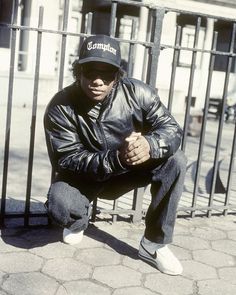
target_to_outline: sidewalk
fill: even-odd
[[[178,217],[175,230],[174,241],[170,247],[182,262],[184,269],[183,275],[177,277],[165,275],[146,263],[138,259],[137,254],[139,242],[144,229],[144,224],[133,224],[121,221],[111,224],[103,220],[90,225],[81,244],[77,246],[67,245],[61,242],[61,229],[56,227],[18,228],[2,230],[0,242],[0,295],[10,294],[21,295],[72,295],[76,294],[87,295],[151,295],[155,294],[164,295],[236,295],[236,215],[224,217],[198,218],[191,219]]]

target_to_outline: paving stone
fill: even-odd
[[[206,240],[214,240],[225,239],[227,236],[222,230],[216,229],[209,227],[200,228],[198,227],[199,228],[194,228],[191,232],[192,235]]]
[[[67,281],[81,279],[89,278],[90,275],[92,271],[92,269],[90,266],[83,263],[75,260],[71,258],[56,258],[58,259],[54,259],[47,261],[42,270],[42,272],[51,276],[59,280]]]
[[[174,238],[174,243],[169,246],[184,266],[184,275],[176,277],[164,275],[148,264],[138,259],[138,245],[144,229],[144,224],[137,226],[129,223],[117,222],[113,232],[113,226],[105,222],[96,222],[97,227],[93,225],[87,230],[81,244],[74,246],[67,245],[60,242],[62,230],[53,231],[42,229],[5,232],[0,239],[0,274],[0,295],[12,294],[17,295],[51,294],[60,295],[94,294],[99,295],[124,295],[134,294],[151,295],[155,294],[164,295],[188,295],[192,294],[207,295],[236,295],[236,255],[235,224],[236,218],[219,218],[214,216],[210,218],[177,219]],[[39,258],[41,262],[37,268],[33,257]],[[20,256],[20,260],[18,268],[20,273],[16,274],[16,268],[13,264],[17,264]],[[1,265],[8,268],[6,274]],[[23,258],[25,254],[29,255],[27,260]],[[227,225],[227,234],[221,233],[225,231]],[[34,274],[42,276],[38,279]],[[2,261],[3,256],[8,262]],[[55,287],[47,288],[48,284]]]
[[[232,255],[236,256],[236,241],[226,240],[218,240],[220,241],[216,241],[212,242],[212,248],[219,251]]]
[[[0,253],[13,252],[19,252],[24,250],[25,249],[30,248],[28,247],[27,246],[27,242],[23,239],[15,237],[7,237],[5,238],[0,238]]]
[[[41,247],[33,248],[35,249],[30,249],[30,252],[48,259],[53,258],[72,257],[73,257],[74,254],[76,250],[75,248],[69,245],[64,244],[64,243],[59,242],[57,243],[53,243],[45,245]]]
[[[61,285],[58,289],[55,295],[68,295],[69,294],[63,285]],[[79,295],[78,290],[74,290],[75,295],[77,291],[77,295],[78,293]]]
[[[33,273],[25,273],[11,274],[2,285],[2,289],[9,293],[13,295],[46,295],[55,294],[56,291],[58,287],[58,283],[53,279],[46,276],[41,273],[35,272],[31,272]]]
[[[128,228],[126,228],[127,232],[127,237],[131,237],[133,235],[140,234],[142,235],[144,233],[145,229],[145,220],[143,219],[142,221],[135,223],[131,223],[132,227]]]
[[[2,280],[5,274],[4,273],[0,271],[0,285],[2,282]]]
[[[153,292],[145,288],[141,287],[129,287],[127,288],[123,288],[115,290],[113,294],[111,295],[125,295],[123,294],[128,295],[152,295],[159,294],[161,293]]]
[[[189,217],[183,218],[179,218],[176,220],[176,224],[180,224],[186,227],[186,228],[193,229],[191,228],[206,227],[211,226],[212,223],[211,219],[208,218],[204,216],[202,217],[195,217],[193,218]]]
[[[236,231],[229,231],[228,234],[228,238],[232,240],[236,241]]]
[[[138,258],[136,259],[134,259],[128,256],[124,256],[122,263],[124,265],[137,271],[146,274],[144,273],[148,273],[157,272],[157,269],[154,267],[145,262]]]
[[[191,227],[193,220],[190,218],[177,218],[176,222],[175,231],[178,225],[180,225],[187,228],[190,227]]]
[[[217,274],[215,268],[212,267],[196,261],[182,261],[184,272],[183,270],[183,274],[184,276],[189,278],[195,280],[212,279],[217,278]]]
[[[189,228],[189,227],[182,225],[176,221],[176,225],[174,229],[174,233],[175,237],[177,235],[188,235],[190,231]]]
[[[4,229],[0,229],[0,236],[4,238],[4,237],[13,236],[19,236],[24,233],[25,233],[26,229],[25,231],[25,228],[2,228]]]
[[[105,248],[114,250],[120,254],[123,255],[127,255],[134,258],[137,258],[138,254],[138,248],[137,250],[138,245],[137,242],[130,239],[118,240],[120,239],[113,238],[115,239],[111,239],[105,243]]]
[[[193,251],[193,258],[197,261],[216,267],[230,266],[235,265],[235,261],[233,257],[227,254],[220,252],[212,250],[197,250]]]
[[[135,271],[124,266],[119,265],[117,266],[107,266],[99,267],[95,268],[93,275],[93,278],[98,281],[103,283],[113,288],[127,287],[130,286],[140,286],[141,282],[141,274],[136,271]]]
[[[128,246],[133,247],[133,249],[137,250],[139,248],[140,240],[142,239],[136,239],[138,240],[128,238],[124,238],[119,241],[126,243]]]
[[[60,287],[57,292],[56,295],[84,295],[110,295],[112,291],[111,290],[110,288],[103,286],[100,285],[90,281],[85,281],[81,280],[81,281],[68,282],[64,284],[61,286]]]
[[[190,251],[186,249],[181,248],[172,244],[170,244],[169,247],[172,251],[178,258],[178,259],[183,260],[190,260],[192,257],[191,251]]]
[[[27,252],[16,252],[18,253],[12,252],[14,253],[8,253],[0,254],[0,269],[5,272],[9,273],[26,272],[35,271],[40,270],[41,267],[43,262],[43,259],[32,254]]]
[[[213,227],[221,229],[225,231],[231,231],[235,230],[235,226],[236,220],[235,214],[234,216],[229,216],[229,215],[226,217],[222,216],[211,218],[211,224]]]
[[[188,295],[193,293],[193,285],[192,281],[188,279],[181,276],[171,276],[160,273],[156,273],[158,274],[150,274],[146,276],[146,279],[144,284],[145,286],[146,287],[150,289],[154,292],[158,292],[163,295]]]
[[[129,239],[135,241],[137,245],[138,245],[141,240],[143,236],[143,232],[144,231],[140,232],[140,230],[136,232],[131,232],[130,230],[130,233],[128,235]]]
[[[206,249],[210,248],[210,246],[208,242],[204,240],[197,237],[185,236],[181,235],[179,236],[175,236],[174,239],[173,244],[184,248],[189,250]]]
[[[119,264],[121,259],[119,254],[113,251],[106,249],[101,248],[97,248],[95,249],[86,249],[79,251],[78,255],[76,257],[78,260],[95,266],[99,266],[112,265]]]
[[[219,270],[219,274],[220,278],[231,283],[231,284],[235,284],[236,286],[236,268],[234,267],[225,267],[227,268],[223,268]]]
[[[232,294],[232,295],[236,294],[236,285],[233,285],[223,280],[207,280],[203,281],[199,281],[198,284],[199,294],[204,295],[220,295],[224,294],[227,295]]]
[[[84,236],[82,242],[76,245],[74,245],[72,246],[78,249],[91,248],[93,248],[104,247],[104,243],[102,241],[98,240],[97,239],[96,237],[94,238],[89,237],[85,235]]]
[[[103,231],[105,236],[109,237],[109,235],[118,239],[127,237],[128,236],[127,231],[127,224],[125,224],[121,222],[121,224],[104,224],[98,225],[99,230]]]
[[[58,227],[52,227],[43,227],[29,230],[22,235],[23,238],[29,241],[35,246],[42,246],[51,243],[58,242],[62,240],[62,229]]]

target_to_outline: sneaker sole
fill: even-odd
[[[174,273],[170,271],[165,271],[159,267],[157,262],[151,258],[150,258],[139,253],[138,254],[139,258],[140,258],[146,262],[148,262],[150,264],[155,266],[160,272],[170,275],[177,276],[175,275],[180,275],[180,273]]]

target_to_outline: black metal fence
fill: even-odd
[[[143,69],[143,80],[154,87],[158,87],[158,77],[162,75],[159,65],[164,56],[166,51],[171,52],[172,58],[170,70],[167,76],[169,85],[166,96],[166,106],[175,113],[174,107],[176,91],[176,80],[183,68],[187,73],[187,83],[184,107],[176,116],[182,124],[184,131],[182,148],[190,158],[183,196],[179,206],[178,213],[193,217],[197,214],[207,215],[209,217],[213,214],[224,214],[235,213],[236,206],[235,169],[234,165],[236,138],[236,127],[235,120],[226,125],[225,118],[225,111],[227,104],[229,83],[236,78],[236,47],[235,43],[236,29],[236,24],[234,20],[217,16],[202,14],[160,7],[153,5],[146,5],[141,2],[122,0],[114,0],[111,5],[110,20],[110,34],[128,46],[127,56],[123,56],[127,63],[127,73],[132,76],[133,65],[138,62],[134,57],[138,46],[142,46],[144,50],[145,65]],[[36,120],[38,112],[38,92],[39,88],[42,38],[44,34],[58,35],[61,39],[60,52],[60,66],[58,74],[58,90],[63,87],[65,72],[67,37],[83,38],[90,34],[94,14],[90,13],[86,16],[86,21],[83,29],[79,34],[68,31],[70,0],[64,1],[62,30],[47,29],[43,27],[44,8],[40,7],[37,27],[17,25],[17,17],[18,1],[14,1],[11,23],[0,23],[0,28],[11,30],[9,75],[8,84],[8,93],[5,124],[5,141],[1,144],[3,159],[2,163],[1,224],[3,225],[8,219],[23,218],[25,226],[29,224],[33,217],[47,216],[44,210],[33,210],[31,206],[33,173],[33,166],[35,155],[35,141],[38,135],[36,131]],[[24,31],[34,32],[37,34],[36,53],[34,68],[34,84],[32,96],[32,102],[29,145],[27,163],[28,163],[26,184],[22,184],[26,189],[23,210],[6,210],[6,204],[8,200],[7,188],[10,184],[8,179],[9,169],[9,155],[11,151],[10,140],[15,78],[16,46],[17,34]],[[93,218],[99,211],[105,214],[111,214],[114,221],[118,215],[125,215],[132,216],[134,221],[139,221],[145,214],[149,199],[147,189],[134,191],[122,200],[117,200],[109,204],[97,203]],[[149,17],[148,26],[148,33],[144,41],[137,40],[137,19],[132,18],[132,28],[128,39],[122,38],[119,34],[117,15],[118,7],[123,4],[147,9]],[[197,61],[199,55],[208,55],[208,64],[202,110],[197,115],[192,113],[194,83],[196,83]],[[221,94],[221,109],[217,120],[212,120],[209,116],[208,110],[214,84],[214,73],[220,69],[223,79],[223,90]],[[175,37],[173,42],[166,44],[162,42],[164,20],[170,12],[176,16]],[[211,38],[211,48],[203,48],[199,46],[199,38],[202,28],[206,28],[206,20],[213,20],[214,26]],[[184,45],[183,41],[185,24],[194,26],[194,32],[191,45]],[[183,53],[191,56],[189,64],[181,67],[181,57]],[[224,48],[220,47],[219,37],[226,28],[229,34],[224,35]],[[198,130],[197,135],[191,136],[192,122]],[[207,162],[208,168],[204,169]],[[224,153],[222,158],[222,149]]]

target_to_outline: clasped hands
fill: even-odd
[[[131,135],[126,138],[125,141],[124,145],[122,147],[119,152],[119,156],[121,163],[127,165],[131,166],[140,164],[146,161],[150,158],[150,147],[148,142],[145,137],[140,134],[142,133],[132,132]]]

